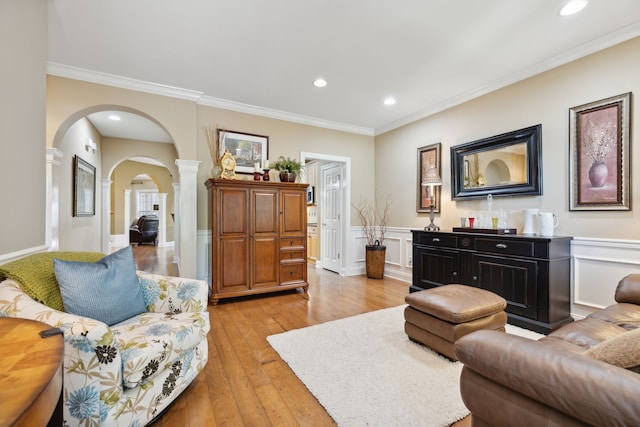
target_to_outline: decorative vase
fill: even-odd
[[[608,169],[605,163],[597,162],[592,164],[588,174],[591,185],[595,188],[599,188],[603,186],[606,182],[608,177]]]
[[[365,248],[366,274],[367,278],[376,279],[382,279],[384,275],[385,260],[386,250],[386,246],[380,245],[378,241],[376,241],[377,245],[366,245]]]
[[[221,173],[221,169],[222,170],[220,165],[214,165],[211,170],[211,174],[212,178],[216,179],[220,177]]]

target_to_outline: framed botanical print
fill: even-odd
[[[630,106],[631,92],[571,108],[569,112],[569,116],[570,200],[570,210],[630,210],[631,177],[630,139]]]

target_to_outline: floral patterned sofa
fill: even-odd
[[[207,308],[208,284],[203,281],[149,274],[137,270],[147,311],[111,326],[96,320],[71,314],[51,308],[33,299],[23,289],[20,275],[13,276],[1,268],[12,263],[0,266],[0,316],[34,319],[59,328],[64,332],[63,386],[63,413],[65,426],[143,426],[151,422],[190,384],[208,360],[207,334],[210,328]],[[52,253],[31,255],[44,264],[42,276],[54,274],[50,266]]]

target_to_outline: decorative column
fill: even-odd
[[[55,148],[47,148],[46,153],[46,202],[45,243],[50,250],[59,250],[59,168],[61,164],[60,159],[65,156],[63,152]]]
[[[176,164],[179,170],[181,188],[179,205],[180,221],[178,225],[180,238],[180,258],[179,263],[180,277],[197,278],[197,172],[200,161],[176,159]]]
[[[111,243],[110,232],[111,214],[110,204],[111,200],[110,193],[111,180],[107,179],[103,179],[102,182],[102,244],[101,251],[105,254],[111,253]]]
[[[160,247],[166,246],[166,209],[167,193],[159,193],[159,214],[158,212],[159,220],[158,245]]]
[[[123,229],[125,234],[124,241],[126,243],[125,247],[126,246],[130,245],[130,236],[129,229],[132,223],[130,215],[131,209],[131,189],[124,189],[124,200]]]
[[[179,207],[180,199],[180,183],[173,183],[174,193],[174,205],[173,209],[174,231],[174,257],[173,262],[179,265],[180,255],[180,217],[179,213],[180,211]]]

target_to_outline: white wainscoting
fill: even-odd
[[[196,236],[197,258],[196,263],[197,279],[207,281],[211,289],[211,254],[210,250],[211,246],[211,230],[198,230]]]
[[[627,274],[640,273],[640,241],[585,238],[574,237],[572,244],[572,289],[571,296],[572,304],[571,313],[574,318],[581,318],[596,310],[614,303],[614,294],[618,281]],[[386,254],[385,277],[394,278],[408,283],[412,281],[412,236],[410,228],[389,227],[385,238]],[[365,274],[365,244],[360,227],[350,227],[349,232],[347,250],[342,271],[347,275],[356,275]],[[197,235],[198,258],[197,263],[197,278],[211,282],[210,273],[210,231],[201,229]]]
[[[386,248],[385,259],[385,269],[384,273],[385,277],[389,277],[410,283],[412,279],[412,234],[409,228],[389,227],[385,235],[385,243]],[[348,242],[352,243],[346,249],[355,256],[347,257],[348,264],[345,268],[349,275],[356,275],[365,274],[366,270],[365,251],[365,243],[360,227],[351,227]]]
[[[640,273],[640,241],[582,238],[575,238],[572,242],[573,270],[572,315],[577,318],[583,317],[594,311],[615,303],[614,296],[616,287],[620,279],[629,274]]]

